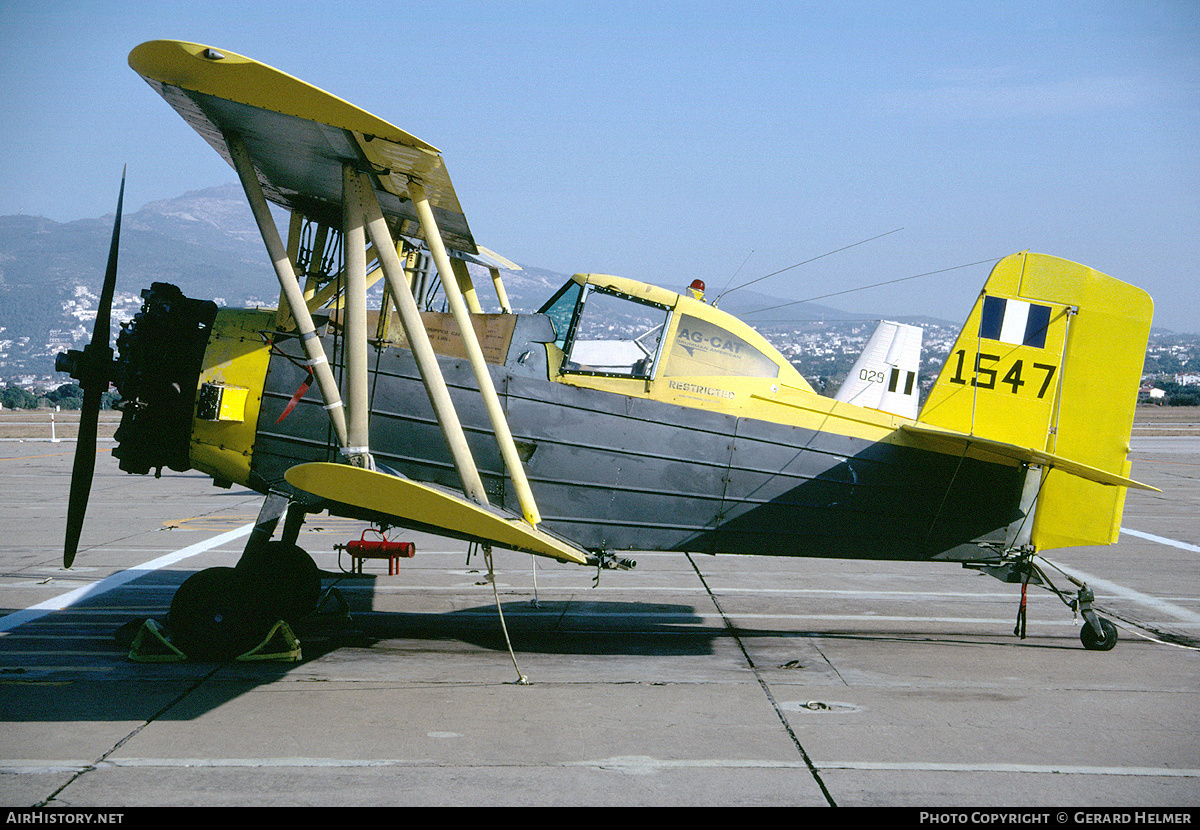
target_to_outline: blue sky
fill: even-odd
[[[0,0],[3,173],[0,177],[0,213],[40,214],[62,221],[111,213],[122,165],[129,164],[128,207],[235,180],[234,172],[130,69],[125,58],[136,44],[156,37],[196,41],[254,57],[345,98],[441,148],[477,241],[519,262],[557,270],[615,273],[679,289],[698,276],[714,292],[894,229],[904,229],[755,284],[754,289],[802,300],[1032,249],[1079,261],[1151,291],[1159,324],[1199,332],[1200,243],[1200,4],[1194,0],[1143,2],[684,3],[362,2],[49,3]],[[825,301],[855,311],[963,318],[987,275],[986,263]]]

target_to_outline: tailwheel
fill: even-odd
[[[1089,650],[1107,651],[1114,648],[1118,639],[1118,632],[1116,626],[1107,619],[1097,617],[1096,621],[1103,632],[1103,636],[1098,635],[1094,626],[1090,621],[1084,623],[1080,633],[1080,638],[1084,647]]]
[[[1055,586],[1043,568],[1035,561],[1034,552],[1030,550],[1025,552],[1017,559],[980,567],[984,572],[1008,582],[1019,581],[1022,585],[1022,598],[1014,634],[1024,637],[1026,607],[1025,600],[1025,586],[1029,584],[1040,585],[1056,595],[1073,611],[1082,616],[1084,623],[1080,632],[1080,639],[1086,650],[1109,651],[1117,645],[1118,631],[1114,623],[1099,616],[1094,606],[1095,598],[1094,592],[1088,585],[1052,563],[1046,562],[1062,573],[1078,590],[1074,596]]]
[[[187,579],[180,587],[172,600],[168,620],[174,644],[192,659],[221,661],[234,658],[254,646],[257,632],[249,611],[245,582],[235,568],[227,567],[213,567],[198,572]]]

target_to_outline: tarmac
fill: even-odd
[[[1021,589],[951,564],[916,564],[647,553],[632,571],[603,572],[496,550],[492,577],[482,554],[463,543],[411,533],[417,553],[389,577],[386,562],[367,561],[364,576],[350,576],[348,555],[334,547],[362,537],[366,524],[321,515],[310,517],[298,541],[325,571],[329,613],[298,628],[299,661],[151,662],[134,661],[113,635],[124,623],[166,619],[174,589],[199,569],[235,563],[262,499],[246,488],[217,489],[200,473],[125,476],[102,443],[79,556],[70,570],[61,568],[63,528],[74,443],[0,442],[0,804],[10,808],[128,808],[154,806],[876,806],[936,808],[1179,808],[1192,818],[1200,793],[1200,436],[1134,435],[1133,475],[1163,492],[1129,491],[1119,545],[1049,551],[1048,560],[1094,587],[1097,604],[1121,629],[1114,651],[1085,651],[1071,610],[1049,592],[1030,588],[1026,638],[1013,635]],[[1081,823],[1087,816],[1072,810],[1055,823]]]

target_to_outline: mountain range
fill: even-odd
[[[111,215],[62,223],[42,217],[21,215],[0,216],[0,381],[67,380],[53,374],[54,355],[69,348],[80,348],[90,337],[107,258],[113,220]],[[118,279],[113,312],[114,328],[141,308],[140,291],[155,281],[174,283],[188,296],[214,299],[222,305],[275,305],[278,296],[271,265],[239,184],[228,184],[149,203],[122,218]],[[524,264],[521,271],[503,271],[504,282],[515,309],[535,311],[569,276]],[[793,304],[772,313],[772,328],[801,321],[863,319],[865,315],[812,304]],[[722,307],[736,314],[788,302],[775,297],[744,291],[723,301]],[[488,291],[480,290],[486,304]]]

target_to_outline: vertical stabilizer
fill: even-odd
[[[1118,476],[1129,476],[1129,440],[1154,304],[1146,292],[1082,265],[1041,254],[1023,253],[1007,257],[994,268],[921,411],[919,423],[1045,452]],[[1116,542],[1126,487],[1105,485],[1056,469],[1043,470],[1031,540],[1038,549]]]
[[[881,321],[835,397],[836,400],[913,419],[917,418],[919,390],[918,381],[923,331],[920,327],[889,321]]]

